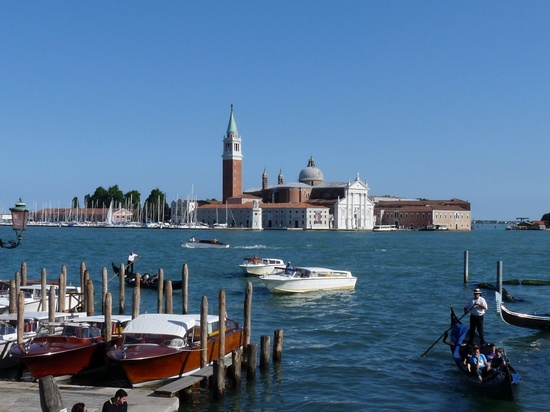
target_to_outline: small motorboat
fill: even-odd
[[[243,259],[243,263],[238,266],[243,270],[245,275],[258,276],[268,275],[272,273],[276,268],[284,269],[285,265],[284,261],[282,259],[266,258],[260,258],[255,255],[252,257],[247,257]]]
[[[83,371],[104,365],[105,355],[105,337],[103,331],[105,320],[103,315],[76,318],[62,323],[45,323],[35,337],[30,341],[21,345],[13,346],[10,351],[12,356],[19,359],[23,362],[35,379],[40,379],[48,375],[56,376],[73,375]],[[120,333],[126,324],[131,320],[131,316],[119,315],[113,315],[111,321],[112,339],[110,343],[115,344],[121,338]]]
[[[48,311],[48,305],[46,302],[46,307],[42,307],[42,287],[40,281],[29,281],[27,285],[19,287],[20,292],[24,293],[25,312],[31,312]],[[81,299],[80,297],[81,291],[80,287],[69,285],[66,286],[65,305],[65,309],[69,311],[76,311],[81,304]],[[0,287],[0,314],[8,313],[9,309],[9,283],[2,281]],[[51,284],[46,284],[46,294],[47,298],[50,287],[54,287],[55,291],[55,308],[59,307],[57,301],[59,293],[59,286],[56,282]]]
[[[207,315],[208,333],[207,348],[201,349],[201,340],[200,315],[196,314],[179,315],[175,314],[141,314],[129,323],[123,332],[123,341],[121,345],[109,351],[106,355],[123,369],[130,383],[134,386],[153,381],[157,381],[184,376],[200,368],[202,350],[207,354],[207,364],[217,359],[220,344],[219,323],[219,317],[214,315]],[[225,356],[243,345],[243,328],[239,326],[237,322],[226,318],[225,349]]]
[[[15,313],[6,313],[0,315],[0,369],[11,367],[16,365],[17,359],[12,356],[10,352],[12,346],[17,345],[17,331],[18,315]],[[41,326],[49,321],[49,312],[41,311],[39,312],[25,312],[23,316],[23,342],[27,342],[31,339],[36,336],[37,332]],[[56,312],[53,319],[57,322],[65,321],[71,318],[80,316],[80,313]]]
[[[268,289],[274,293],[299,293],[323,290],[339,290],[354,289],[357,279],[350,271],[342,270],[337,270],[319,267],[297,267],[291,269],[287,268],[274,272],[269,275],[260,277]]]
[[[448,344],[454,361],[461,374],[467,383],[477,392],[485,396],[496,399],[505,400],[514,400],[517,396],[517,394],[521,380],[520,376],[511,365],[505,353],[504,356],[506,363],[501,367],[489,370],[480,381],[478,376],[470,372],[464,362],[464,351],[468,349],[464,342],[469,331],[468,327],[461,323],[455,314],[451,306],[451,325],[448,336],[444,339],[444,343]],[[486,354],[491,346],[487,345],[480,348],[482,353]],[[475,341],[479,342],[479,338],[476,333]]]
[[[229,248],[230,245],[219,241],[215,238],[213,239],[202,239],[197,241],[193,237],[187,242],[181,242],[182,247],[197,249],[195,248],[201,248],[220,249]]]

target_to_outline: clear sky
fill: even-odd
[[[260,186],[264,167],[273,185],[281,169],[287,182],[295,182],[311,155],[328,182],[347,182],[358,174],[371,187],[368,194],[437,199],[460,198],[471,202],[473,219],[514,219],[521,216],[536,220],[550,210],[548,145],[550,96],[550,1],[325,1],[321,0],[233,1],[0,1],[0,122],[2,173],[0,208],[8,209],[21,196],[30,208],[69,207],[72,198],[93,194],[96,188],[117,185],[124,193],[137,189],[144,200],[155,187],[167,194],[167,201],[190,196],[192,188],[199,199],[221,198],[222,140],[227,128],[231,103],[242,142],[244,190]]]

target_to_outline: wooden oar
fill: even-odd
[[[438,342],[455,326],[453,325],[447,329],[428,349],[420,356],[423,357],[438,343],[436,342]],[[458,320],[459,321],[470,312],[473,308],[474,307],[472,307],[463,314]]]

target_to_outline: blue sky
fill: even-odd
[[[547,150],[550,98],[550,3],[543,1],[278,1],[191,2],[167,1],[73,2],[4,1],[0,3],[0,124],[3,183],[0,192],[0,207],[7,209],[21,196],[29,207],[69,206],[71,199],[117,184],[122,191],[138,190],[144,200],[155,187],[167,193],[168,201],[190,195],[192,188],[199,199],[221,198],[221,154],[231,103],[242,140],[244,189],[260,186],[264,167],[274,184],[281,168],[287,182],[295,181],[311,155],[330,183],[353,180],[357,174],[370,185],[369,194],[438,199],[459,198],[470,201],[474,219],[514,219],[521,216],[537,219],[550,210],[548,179],[550,168]]]

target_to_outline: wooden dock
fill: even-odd
[[[154,396],[167,397],[174,397],[181,391],[198,383],[205,379],[212,377],[214,372],[213,365],[209,365],[202,368],[196,372],[178,379],[159,388],[154,391]],[[232,365],[232,357],[224,357],[224,367],[226,368]]]

